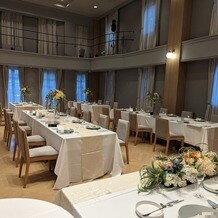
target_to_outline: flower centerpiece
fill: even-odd
[[[66,95],[62,92],[64,91],[58,90],[57,89],[53,91],[53,99],[55,102],[55,114],[57,114],[60,103],[62,101],[66,100]]]
[[[31,94],[30,90],[28,86],[25,86],[21,88],[20,92],[21,94],[21,98],[22,102],[25,102],[26,101],[26,97],[32,96],[31,95]]]
[[[146,192],[160,186],[163,186],[167,188],[176,187],[183,187],[190,184],[197,182],[197,174],[201,173],[209,177],[214,176],[218,174],[218,155],[213,152],[205,152],[197,151],[192,148],[189,148],[184,150],[181,154],[174,156],[170,157],[162,154],[155,157],[153,162],[151,166],[142,167],[140,171],[140,183],[138,187],[138,192]]]
[[[147,92],[146,99],[146,100],[150,101],[153,109],[154,114],[156,115],[158,114],[156,106],[157,104],[158,103],[163,101],[162,97],[158,94],[160,93],[154,92],[149,92],[151,91]]]
[[[84,91],[84,92],[87,96],[87,98],[89,98],[88,100],[90,101],[90,97],[94,94],[93,93],[89,88],[86,88]]]

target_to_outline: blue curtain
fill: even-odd
[[[211,105],[216,108],[218,108],[218,64],[216,64],[214,75],[213,81],[212,96],[211,101]]]
[[[76,77],[76,97],[77,101],[87,101],[87,97],[85,93],[84,92],[84,91],[87,87],[87,78],[86,73],[78,73]]]
[[[22,101],[21,100],[20,91],[21,87],[20,89],[19,73],[19,69],[15,67],[9,67],[8,70],[8,88],[7,92],[8,96],[8,103],[13,103]]]
[[[42,93],[42,100],[43,104],[45,104],[46,96],[50,91],[52,91],[56,89],[56,72],[54,71],[44,71],[43,78]]]

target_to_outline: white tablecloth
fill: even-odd
[[[39,109],[42,109],[43,107],[41,105],[25,103],[26,104],[22,103],[17,104],[9,103],[9,107],[14,113],[13,117],[15,120],[19,120],[21,119],[22,111],[23,110],[27,110],[31,111]]]
[[[98,180],[91,182],[74,186],[63,188],[58,194],[55,203],[62,207],[74,215],[76,214],[78,215],[74,207],[74,204],[76,204],[101,196],[111,193],[112,193],[136,187],[139,181],[139,172],[134,172],[136,173],[132,173],[120,176],[104,179]]]
[[[120,147],[116,133],[111,131],[102,129],[100,130],[87,130],[85,125],[71,123],[74,118],[64,117],[59,120],[63,126],[67,126],[74,129],[74,133],[68,134],[58,134],[56,128],[49,128],[46,123],[47,118],[37,119],[24,111],[22,112],[22,118],[26,123],[32,127],[33,134],[38,134],[45,138],[48,146],[49,144],[56,149],[59,153],[55,169],[55,171],[57,178],[54,188],[56,189],[60,189],[69,185],[73,182],[76,183],[97,178],[102,176],[107,173],[111,173],[114,176],[120,175],[122,171],[122,167],[124,166]]]
[[[4,199],[0,199],[0,217],[5,218],[73,218],[73,216],[65,210],[62,208],[54,204],[45,201],[33,199],[21,198],[8,198]]]
[[[99,120],[99,116],[102,112],[102,108],[104,107],[108,107],[110,110],[110,106],[108,105],[104,105],[92,104],[82,103],[81,106],[82,110],[85,111],[90,111],[92,116],[91,115],[92,119],[91,121],[94,122],[98,122]]]
[[[169,218],[178,218],[178,212],[181,207],[185,205],[196,204],[200,205],[209,206],[206,200],[207,198],[218,201],[218,196],[205,190],[202,188],[196,192],[199,192],[206,198],[198,198],[193,195],[196,193],[195,185],[191,185],[184,188],[177,189],[173,191],[169,191],[163,190],[153,191],[152,193],[147,195],[143,193],[139,194],[137,192],[137,188],[129,189],[127,190],[106,195],[73,205],[76,212],[75,214],[75,218],[94,218],[98,217],[111,218],[139,218],[135,213],[135,205],[140,201],[147,200],[155,202],[159,204],[162,203],[164,204],[171,201],[176,200],[184,200],[184,201],[174,205],[173,207],[168,207],[164,209],[164,217]],[[128,180],[125,181],[128,183]]]
[[[204,122],[198,122],[191,119],[190,118],[189,123],[187,123],[181,122],[181,117],[174,117],[162,116],[162,118],[170,120],[169,121],[170,132],[173,134],[179,135],[183,135],[185,138],[185,142],[192,145],[196,145],[200,147],[201,149],[205,151],[210,150],[208,143],[209,142],[208,137],[209,132],[215,128],[218,127],[218,123]],[[154,134],[155,132],[155,118],[146,113],[142,113],[141,112],[137,113],[138,124],[146,126],[153,129]],[[121,119],[128,120],[129,120],[129,111],[121,111]]]

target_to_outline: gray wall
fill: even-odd
[[[165,67],[167,66],[163,65],[158,65],[160,66],[156,66],[156,70],[155,81],[154,91],[159,93],[161,96],[162,98],[164,95],[164,89],[165,73]]]
[[[207,102],[207,97],[208,77],[209,60],[205,60],[201,61],[191,62],[187,64],[186,86],[185,89],[185,101],[184,110],[192,111],[197,115],[195,116],[201,117],[203,118],[205,114]]]
[[[139,45],[141,26],[141,0],[136,0],[125,6],[119,10],[119,30],[122,31],[134,31],[134,41],[124,41],[123,44],[121,40],[120,42],[120,46],[119,47],[120,53],[124,53],[138,50],[139,49]],[[120,39],[124,38],[123,37],[121,34]]]
[[[212,9],[213,5],[213,0],[193,0],[192,12],[191,27],[190,37],[191,39],[195,38],[209,35],[209,30],[211,18]]]
[[[136,107],[137,103],[137,99],[138,83],[138,70],[136,69],[130,69],[126,70],[120,70],[116,72],[116,85],[115,96],[115,100],[119,102],[119,107],[124,108],[129,107],[131,104],[131,107]]]

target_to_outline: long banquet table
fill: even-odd
[[[38,134],[45,138],[48,146],[49,144],[56,149],[59,153],[55,169],[57,177],[54,187],[54,189],[60,189],[67,186],[71,183],[76,183],[97,178],[102,176],[107,173],[111,173],[114,176],[120,175],[122,171],[122,167],[124,166],[120,147],[116,133],[105,129],[95,130],[89,130],[85,128],[89,123],[84,124],[72,123],[73,117],[60,117],[59,121],[61,126],[74,129],[74,132],[69,134],[63,134],[57,133],[57,128],[53,127],[48,127],[47,121],[54,118],[47,112],[43,111],[41,112],[46,113],[46,117],[52,117],[50,118],[37,118],[26,111],[22,111],[22,118],[28,125],[32,127],[33,134]]]
[[[9,107],[14,113],[13,117],[15,120],[19,120],[21,119],[22,111],[23,110],[28,110],[32,111],[33,110],[42,109],[43,107],[43,106],[33,103],[9,103]]]
[[[59,193],[56,200],[56,203],[64,208],[72,214],[76,218],[94,218],[98,217],[111,218],[135,218],[139,217],[135,213],[135,205],[140,201],[149,200],[158,203],[166,203],[173,200],[184,200],[184,201],[171,207],[165,208],[164,211],[164,217],[177,218],[179,209],[184,205],[197,204],[207,206],[209,206],[206,200],[207,198],[212,200],[218,202],[218,195],[211,193],[202,188],[196,191],[196,187],[195,184],[182,188],[169,191],[162,189],[158,189],[147,194],[145,193],[138,194],[137,189],[137,185],[139,182],[138,172],[130,174],[124,175],[119,177],[102,180],[63,189]],[[198,198],[193,195],[197,192],[201,193],[205,198]],[[217,183],[218,178],[211,178]]]
[[[172,117],[164,115],[161,115],[161,118],[170,120],[169,121],[170,134],[183,135],[186,143],[199,146],[203,151],[211,150],[209,146],[210,146],[209,141],[209,135],[214,129],[218,127],[218,123],[214,123],[206,121],[207,122],[199,122],[195,120],[191,119],[187,119],[188,123],[184,123],[181,118],[182,117],[175,116],[177,117]],[[148,113],[141,112],[137,112],[137,116],[138,124],[141,125],[148,127],[153,129],[153,133],[155,133],[155,118]],[[129,113],[131,113],[127,110],[122,110],[121,113],[121,119],[128,120],[129,120]],[[134,113],[136,112],[131,112]]]

